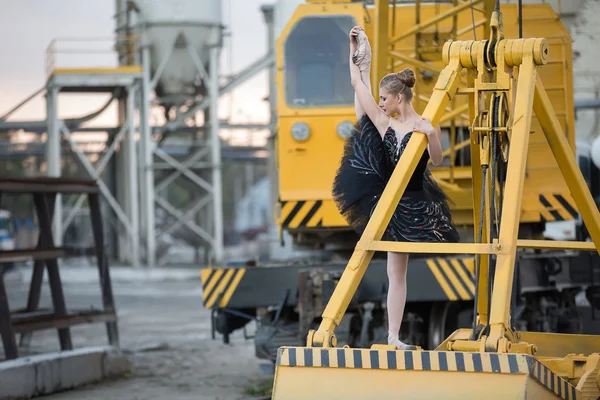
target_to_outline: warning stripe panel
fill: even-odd
[[[530,363],[530,372],[540,383],[563,399],[568,400],[575,400],[580,398],[579,393],[576,389],[576,387],[572,385],[567,381],[541,363],[536,360]]]
[[[563,399],[568,400],[576,400],[581,398],[580,393],[574,386],[531,356],[522,354],[479,353],[442,351],[408,351],[369,349],[289,347],[284,346],[279,348],[276,361],[277,367],[311,367],[398,370],[425,371],[457,371],[470,373],[475,372],[529,375]]]
[[[449,300],[453,301],[462,300],[473,300],[475,289],[474,262],[474,258],[457,258],[451,257],[445,258],[439,257],[437,258],[430,258],[426,259],[426,263],[443,291]]]
[[[538,197],[539,202],[538,205],[542,221],[545,222],[561,221],[577,219],[579,215],[573,198],[567,193],[540,193]]]
[[[303,200],[301,201],[284,201],[280,202],[281,208],[281,214],[280,219],[282,227],[292,229],[321,227],[323,219],[322,210],[323,200]]]
[[[419,287],[428,294],[418,301],[466,301],[474,299],[475,290],[474,257],[440,257],[415,260],[415,268],[411,268],[409,274],[419,282]],[[202,297],[205,307],[210,308],[228,306],[233,299],[239,307],[240,302],[255,303],[260,296],[262,302],[274,302],[274,299],[264,300],[271,295],[263,293],[258,294],[244,291],[242,297],[239,293],[240,283],[251,288],[261,287],[265,284],[265,280],[284,280],[279,283],[295,288],[297,276],[285,274],[282,268],[258,268],[247,272],[244,268],[225,268],[206,269],[202,271],[201,277],[203,292]],[[371,269],[372,275],[366,280],[371,279],[378,283],[382,277],[377,271],[385,271],[385,266],[381,269]]]
[[[208,268],[201,271],[202,297],[205,308],[210,308],[214,306],[223,307],[227,306],[232,296],[246,272],[246,268]]]
[[[411,351],[368,349],[289,347],[284,346],[279,349],[276,364],[280,366],[303,367],[319,367],[408,370],[437,371],[481,372],[511,374],[535,374],[535,368],[531,359],[524,355],[518,354],[475,353],[444,351]]]

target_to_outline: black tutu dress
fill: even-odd
[[[347,222],[360,236],[363,232],[392,173],[413,132],[405,135],[400,144],[392,127],[388,127],[383,139],[377,129],[366,114],[359,121],[352,135],[347,139],[341,161],[334,180],[332,192],[334,201],[338,209]],[[386,241],[418,242],[459,242],[459,234],[452,221],[447,197],[433,179],[427,166],[429,153],[425,150],[392,217],[382,239]]]

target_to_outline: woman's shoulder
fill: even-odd
[[[387,128],[386,124],[381,121],[373,121],[365,112],[358,120],[357,126],[360,131],[377,131],[382,137],[385,132]]]

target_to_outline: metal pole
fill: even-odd
[[[138,79],[135,84],[137,88],[135,101],[137,110],[139,110],[139,141],[136,153],[137,171],[139,186],[139,215],[140,259],[140,263],[146,263],[145,241],[147,229],[147,222],[144,217],[146,214],[145,206],[146,190],[144,170],[144,144],[142,138],[144,132],[143,129],[144,121],[141,110],[144,99],[142,93],[143,89],[142,86],[143,84],[142,79]]]
[[[138,206],[139,202],[138,193],[137,165],[135,133],[136,133],[135,124],[135,98],[136,90],[134,85],[128,88],[127,96],[126,115],[128,128],[126,161],[129,187],[125,189],[130,192],[127,197],[129,201],[128,208],[128,212],[131,225],[130,239],[131,245],[131,262],[134,267],[139,267],[139,213]]]
[[[276,81],[276,67],[275,58],[268,68],[268,87],[269,91],[268,95],[270,108],[270,117],[269,126],[271,133],[269,140],[271,144],[273,152],[270,155],[270,160],[273,164],[272,170],[275,180],[277,179],[277,174],[275,162],[276,158],[274,145],[277,120],[277,89],[275,81]],[[267,39],[268,40],[267,49],[268,54],[275,54],[275,45],[276,39],[275,35],[274,14],[274,8],[271,4],[270,6],[263,6],[263,11],[268,30]],[[276,201],[278,196],[276,191],[273,200]],[[271,182],[272,187],[276,188],[275,181]]]
[[[141,135],[140,139],[142,160],[142,213],[142,217],[145,221],[146,263],[149,268],[153,267],[156,262],[155,210],[154,205],[155,201],[154,180],[154,171],[152,167],[153,159],[153,144],[151,135],[150,118],[150,57],[148,44],[144,38],[142,54],[142,82],[141,95],[142,101],[140,107],[140,131]]]
[[[128,196],[128,184],[129,186],[127,171],[127,152],[128,140],[126,135],[121,143],[118,152],[114,155],[115,161],[116,176],[115,183],[115,198],[117,204],[112,206],[118,218],[122,223],[117,225],[116,233],[118,237],[118,247],[115,255],[120,263],[126,264],[131,262],[130,239],[132,226],[128,208],[130,203]],[[128,133],[127,120],[127,105],[126,96],[120,95],[118,99],[118,121],[119,127],[125,126]],[[118,214],[119,207],[122,212]],[[129,226],[129,230],[125,227]]]
[[[372,46],[373,50],[371,74],[371,88],[378,88],[379,81],[388,71],[387,65],[388,57],[388,45],[395,42],[389,40],[388,24],[389,6],[389,0],[375,0],[375,8],[373,14],[375,31],[374,32]]]
[[[61,176],[61,137],[60,130],[62,122],[58,119],[57,100],[59,91],[57,87],[53,86],[49,86],[46,94],[47,116],[47,136],[46,149],[47,171],[47,176],[52,177],[57,177]],[[57,194],[55,202],[53,225],[53,236],[55,245],[58,246],[62,245],[62,224],[63,220],[62,213],[62,194]]]
[[[275,81],[276,79],[276,64],[274,59],[268,69],[268,95],[270,110],[270,117],[269,126],[270,134],[268,138],[267,147],[269,152],[268,165],[268,172],[270,187],[270,204],[268,217],[268,221],[274,221],[273,206],[277,203],[279,196],[279,191],[277,165],[277,150],[275,144],[277,120],[277,89]],[[275,35],[274,14],[274,9],[273,5],[264,5],[261,9],[263,13],[264,20],[267,25],[267,54],[275,54],[275,45],[276,39]],[[274,223],[269,223],[269,232],[268,245],[269,258],[276,258],[278,250],[280,246],[277,236],[277,227]]]
[[[216,45],[210,48],[210,76],[209,89],[211,105],[210,106],[210,120],[212,159],[213,166],[212,170],[213,190],[213,209],[214,227],[213,258],[215,263],[219,263],[223,261],[223,222],[222,199],[221,150],[219,132],[219,125],[217,109],[219,93],[218,69],[220,48]]]

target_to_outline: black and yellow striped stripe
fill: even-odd
[[[460,300],[469,300],[473,299],[475,291],[474,258],[470,257],[464,258],[445,258],[440,257],[436,258],[430,258],[426,259],[427,265],[449,300],[453,301]]]
[[[280,219],[282,227],[287,229],[308,228],[312,228],[321,227],[323,222],[322,200],[309,200],[305,201],[280,201],[281,212]]]
[[[528,374],[530,370],[529,361],[523,355],[511,354],[432,351],[408,351],[338,348],[313,348],[283,347],[278,351],[277,365],[284,366],[324,367],[347,368],[412,370],[436,371],[488,372],[510,374]]]
[[[573,198],[568,194],[544,193],[539,193],[539,204],[541,217],[544,222],[561,221],[575,219],[577,219],[579,215]]]
[[[574,386],[564,379],[559,376],[540,362],[529,356],[530,360],[530,369],[529,374],[534,377],[547,388],[562,398],[568,400],[574,400],[580,398],[579,393]]]
[[[579,393],[574,386],[550,370],[532,356],[521,354],[478,353],[462,352],[432,351],[403,351],[368,349],[281,347],[278,352],[276,365],[286,367],[326,367],[337,368],[432,371],[474,372],[529,375],[561,398],[567,400],[575,400],[579,398]]]
[[[226,307],[234,292],[246,272],[246,268],[209,268],[201,271],[201,282],[203,291],[202,295],[203,303],[206,308],[212,308],[213,306],[222,307]],[[219,303],[215,304],[219,298]]]

